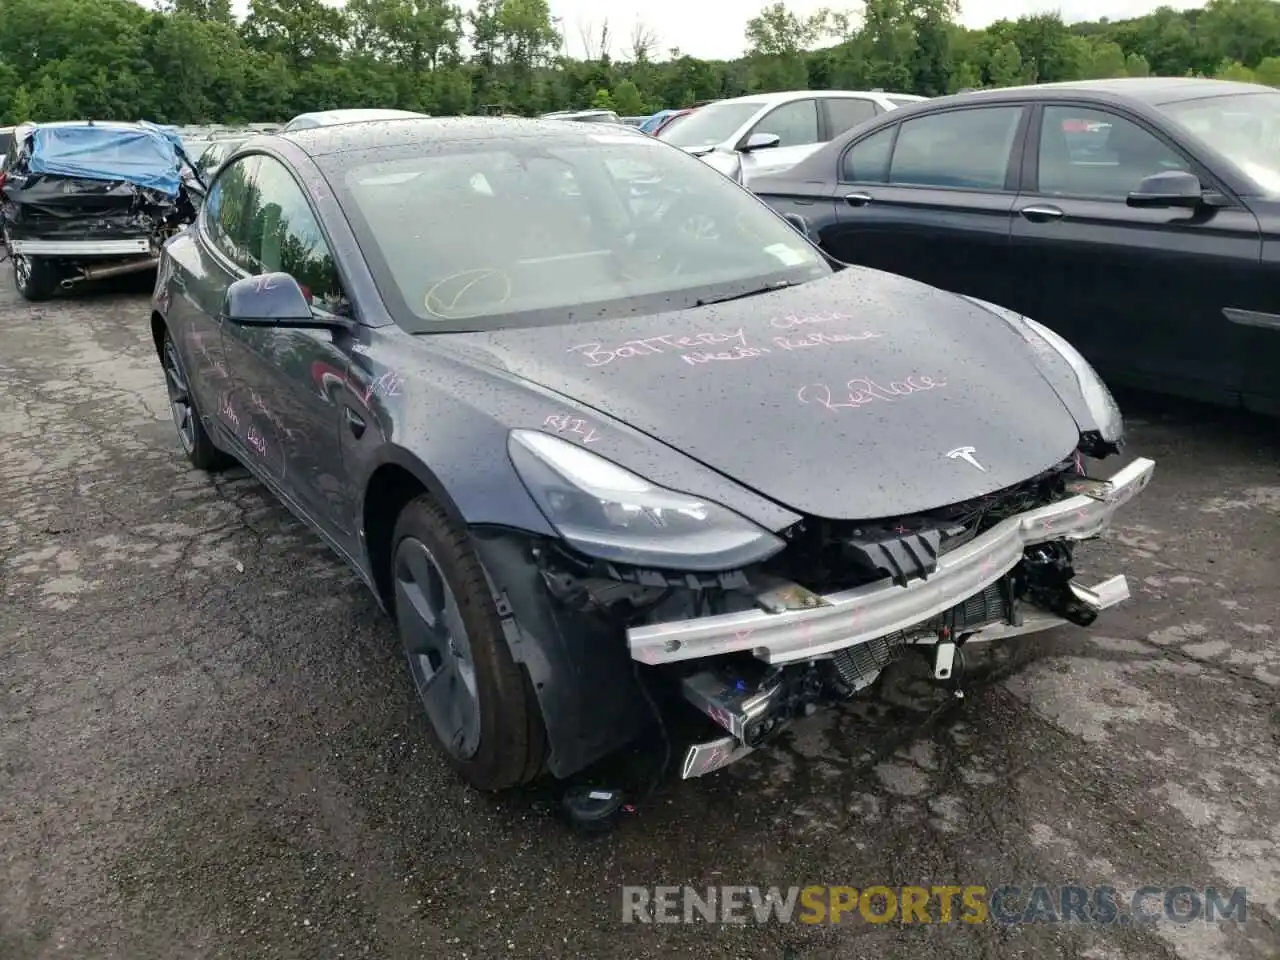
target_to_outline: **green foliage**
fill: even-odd
[[[465,4],[446,0],[250,0],[247,16],[237,24],[230,0],[163,0],[158,9],[128,0],[4,0],[0,29],[0,118],[7,122],[76,118],[149,119],[172,123],[285,119],[303,111],[356,106],[400,107],[441,115],[487,110],[532,114],[557,109],[609,108],[627,116],[757,91],[803,88],[871,88],[934,95],[975,87],[1127,76],[1213,76],[1280,86],[1280,5],[1270,0],[1210,0],[1202,10],[1176,11],[1166,6],[1134,20],[1066,25],[1056,15],[1042,14],[972,30],[956,25],[957,0],[865,0],[857,13],[827,9],[802,17],[780,2],[769,3],[746,25],[743,57],[733,61],[703,61],[672,49],[664,60],[651,31],[638,24],[622,57],[612,57],[606,31],[587,60],[565,57],[560,25],[551,15],[548,0],[479,0]]]

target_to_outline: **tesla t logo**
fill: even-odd
[[[945,455],[952,460],[962,459],[979,470],[985,472],[986,468],[981,465],[975,458],[975,448],[971,446],[967,446],[954,449],[950,451]]]

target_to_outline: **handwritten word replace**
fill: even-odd
[[[946,380],[923,375],[913,375],[902,380],[889,382],[887,386],[868,378],[855,378],[846,383],[847,399],[836,399],[828,386],[820,383],[803,385],[797,392],[797,399],[802,404],[818,404],[830,410],[859,408],[874,402],[896,402],[908,396],[941,388],[947,385]]]
[[[584,445],[599,439],[594,429],[589,426],[585,420],[571,417],[567,414],[548,416],[543,423],[543,427],[552,429],[559,433],[570,433],[582,436],[582,441]]]

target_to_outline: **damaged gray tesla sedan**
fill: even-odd
[[[196,224],[164,247],[151,324],[183,449],[199,469],[240,461],[360,573],[396,621],[426,714],[445,755],[471,784],[504,789],[547,771],[565,778],[640,736],[660,709],[679,709],[704,730],[686,746],[684,776],[714,771],[768,740],[794,717],[859,693],[905,650],[926,651],[935,679],[948,681],[966,646],[1069,622],[1085,624],[1129,594],[1123,575],[1088,586],[1074,581],[1073,553],[1149,482],[1155,464],[1139,458],[1103,477],[1087,476],[1084,461],[1119,454],[1122,421],[1108,390],[1069,344],[1031,320],[897,276],[833,262],[752,195],[678,148],[583,123],[474,118],[396,120],[254,138],[221,165]]]

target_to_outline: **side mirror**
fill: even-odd
[[[738,150],[744,153],[750,153],[758,150],[778,147],[781,141],[780,135],[766,133],[752,133],[739,145]]]
[[[312,327],[327,326],[317,320],[306,297],[297,281],[290,274],[275,272],[241,279],[231,284],[226,291],[222,313],[225,320],[239,325],[252,326]]]
[[[1199,208],[1204,202],[1204,190],[1197,176],[1185,171],[1165,171],[1145,177],[1139,184],[1138,189],[1128,194],[1126,201],[1128,206],[1138,208],[1170,208],[1174,207]]]
[[[808,221],[802,216],[793,212],[783,213],[783,218],[805,238],[812,240],[809,228]]]

